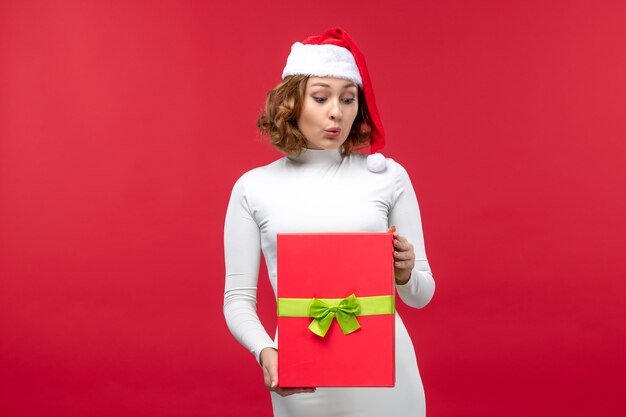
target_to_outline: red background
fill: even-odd
[[[626,327],[623,250],[626,246],[626,142],[626,1],[455,1],[298,3],[293,2],[113,1],[0,1],[0,415],[5,416],[270,416],[270,401],[255,360],[229,335],[222,316],[223,268],[222,226],[231,187],[242,172],[281,156],[256,134],[255,121],[267,91],[278,82],[291,43],[339,23],[358,41],[366,55],[389,140],[384,153],[404,164],[411,176],[421,205],[427,252],[438,285],[434,300],[422,311],[399,306],[415,344],[426,390],[428,416],[611,416],[623,413]],[[273,333],[273,301],[266,277],[261,277],[259,313]]]

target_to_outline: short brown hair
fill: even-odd
[[[297,120],[300,114],[305,96],[306,84],[310,76],[302,75],[293,75],[286,78],[268,93],[264,109],[257,121],[257,125],[262,134],[267,134],[272,145],[285,154],[299,154],[306,146],[306,139],[297,126]],[[371,133],[371,119],[362,90],[358,87],[358,102],[359,108],[348,137],[343,145],[343,155],[349,155],[353,150],[368,146]]]

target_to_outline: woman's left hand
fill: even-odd
[[[411,272],[415,265],[415,254],[413,245],[404,237],[395,232],[395,227],[392,226],[393,235],[394,257],[394,269],[395,281],[397,285],[404,285],[410,280]]]

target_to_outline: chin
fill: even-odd
[[[341,148],[344,143],[346,142],[347,138],[330,138],[323,136],[319,137],[314,141],[307,140],[307,148],[313,150],[328,150],[337,149]]]

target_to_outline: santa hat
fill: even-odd
[[[382,124],[375,101],[372,85],[363,54],[356,44],[342,28],[336,27],[327,30],[322,35],[309,37],[301,43],[297,42],[292,45],[290,54],[287,59],[287,63],[283,71],[282,78],[293,75],[305,75],[342,78],[350,80],[362,88],[371,119],[371,131],[370,146],[372,155],[368,156],[367,160],[368,168],[376,173],[385,169],[385,158],[376,152],[385,145],[385,137]]]

